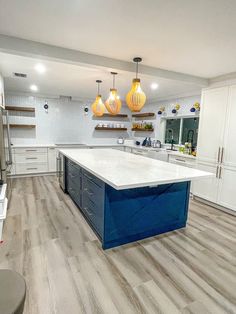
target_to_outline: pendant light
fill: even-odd
[[[97,95],[95,101],[92,105],[91,107],[93,112],[95,116],[99,116],[97,117],[103,116],[103,115],[105,111],[105,107],[100,94],[100,84],[103,82],[100,80],[96,80],[96,82],[98,86],[98,90]]]
[[[129,108],[132,112],[139,112],[143,107],[146,101],[146,96],[144,92],[142,90],[140,84],[140,80],[138,77],[138,65],[142,60],[142,58],[138,57],[137,57],[132,60],[135,62],[136,62],[136,77],[137,78],[133,79],[131,90],[128,93],[126,97],[126,101]]]
[[[113,88],[110,89],[110,94],[108,98],[105,103],[105,106],[107,110],[110,114],[115,115],[119,113],[122,105],[121,100],[120,100],[118,95],[117,94],[117,89],[115,89],[115,76],[118,74],[115,72],[111,72],[111,73],[113,76]]]

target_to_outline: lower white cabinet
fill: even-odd
[[[195,181],[193,187],[193,194],[196,196],[216,204],[230,209],[236,211],[236,169],[232,168],[232,169],[225,167],[221,165],[210,165],[206,164],[198,163],[197,168],[204,171],[212,172],[215,176],[211,178],[203,179],[199,181]]]
[[[13,162],[14,160],[13,166],[14,172],[11,173],[14,175],[34,174],[41,173],[46,173],[49,171],[48,168],[48,151],[47,147],[27,147],[23,148],[19,147],[14,147],[12,151],[13,151]]]
[[[48,170],[47,163],[16,163],[15,166],[15,174],[26,174],[43,173],[48,172]]]
[[[214,177],[208,178],[204,178],[198,181],[199,180],[194,181],[192,184],[192,191],[194,195],[207,200],[215,203],[217,202],[218,188],[218,178],[216,177],[217,171],[217,167],[214,165],[210,165],[198,163],[197,165],[197,169],[215,174]]]
[[[220,176],[219,180],[219,184],[218,203],[220,205],[229,208],[236,211],[236,168],[232,169],[224,167],[221,167],[221,173],[218,175]]]

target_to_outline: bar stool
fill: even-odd
[[[24,278],[16,272],[15,271],[3,269],[4,270],[0,270],[0,313],[3,314],[23,314],[25,300],[26,290],[26,286]]]

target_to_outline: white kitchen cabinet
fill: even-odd
[[[12,175],[36,174],[41,173],[47,173],[48,171],[48,158],[47,147],[14,147],[12,151],[13,151],[13,158],[14,162],[13,166],[14,172]]]
[[[194,195],[207,200],[214,203],[217,203],[217,198],[219,186],[218,185],[218,178],[216,177],[217,171],[217,166],[213,165],[203,164],[198,163],[197,165],[197,169],[204,171],[206,171],[214,174],[214,177],[209,178],[205,178],[201,180],[192,182],[192,192]],[[219,166],[218,169],[219,171]]]
[[[236,167],[236,147],[235,143],[236,141],[236,87],[235,85],[230,87],[229,92],[229,96],[228,109],[226,122],[225,127],[224,142],[223,140],[222,149],[221,160],[223,164],[223,165],[231,167]]]
[[[203,92],[202,102],[202,108],[200,116],[199,134],[198,138],[197,159],[199,169],[209,171],[215,173],[215,178],[203,180],[198,183],[194,183],[193,193],[197,196],[217,204],[231,209],[236,211],[236,148],[235,144],[236,134],[236,85],[232,85],[213,89],[208,89]]]
[[[222,88],[217,88],[203,91],[202,98],[202,105],[200,115],[199,131],[198,138],[197,155],[200,162],[216,163],[220,157],[220,152],[219,150],[223,143],[224,130],[225,124],[226,114],[228,98],[228,87],[220,87]]]
[[[150,158],[162,161],[168,162],[168,153],[165,151],[153,151],[155,150],[151,151],[152,150],[148,151],[148,154],[147,154],[149,158]]]
[[[53,147],[48,147],[48,171],[51,172],[56,172],[56,161],[57,153],[57,149]]]
[[[15,167],[15,171],[17,175],[27,174],[31,174],[44,173],[48,172],[48,170],[47,163],[38,163],[34,162],[36,163],[16,163]]]
[[[225,167],[221,167],[221,171],[219,181],[219,189],[218,204],[236,211],[236,169],[228,169]]]

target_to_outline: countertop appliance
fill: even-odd
[[[119,137],[117,140],[117,143],[120,144],[124,144],[124,138],[123,137]]]
[[[8,199],[10,199],[11,193],[11,179],[10,174],[11,176],[12,160],[12,152],[11,147],[10,130],[8,116],[8,111],[0,107],[0,179],[1,179],[3,183],[7,183],[7,195]]]
[[[65,191],[66,187],[65,174],[65,157],[59,152],[56,162],[56,172],[58,179],[59,184],[62,190]]]

